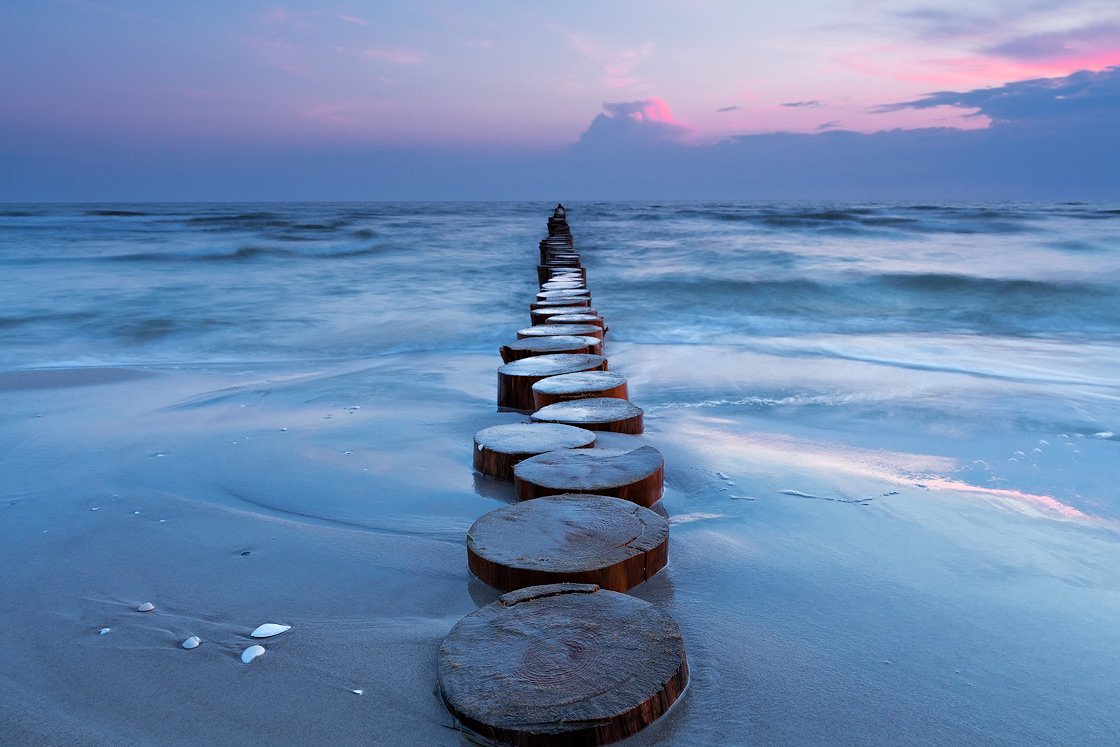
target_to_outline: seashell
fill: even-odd
[[[259,625],[250,635],[254,638],[268,638],[285,632],[291,629],[291,625],[285,625],[270,623]]]
[[[142,612],[148,612],[154,610],[155,606],[149,602],[145,602],[137,607],[137,611]]]
[[[352,689],[351,692],[358,695],[362,695],[365,691],[362,689]]]
[[[111,629],[112,628],[106,627],[100,629],[99,634],[100,635],[105,635],[109,633]]]
[[[244,650],[241,656],[241,661],[247,664],[256,658],[264,654],[266,649],[260,645],[253,645]]]
[[[193,649],[199,646],[202,640],[197,636],[192,636],[184,640],[181,645],[185,649]]]

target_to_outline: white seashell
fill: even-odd
[[[185,649],[193,649],[199,646],[202,640],[197,636],[192,636],[184,640],[181,645]]]
[[[260,645],[253,645],[244,650],[241,656],[241,661],[247,664],[256,658],[264,654],[266,649]]]
[[[352,689],[351,692],[358,695],[362,695],[364,691],[363,689]]]
[[[111,629],[112,628],[106,627],[101,629],[100,628],[99,635],[105,635],[109,633]]]
[[[254,638],[266,638],[281,634],[291,629],[291,625],[286,625],[268,623],[258,626],[250,635]]]
[[[145,602],[137,607],[137,611],[142,612],[148,612],[154,610],[155,608],[153,604],[149,602]]]

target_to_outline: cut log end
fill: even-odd
[[[518,339],[530,337],[552,336],[563,335],[567,336],[574,335],[594,337],[603,340],[604,329],[598,325],[582,323],[578,324],[556,324],[546,323],[516,330]]]
[[[555,335],[520,339],[498,349],[504,362],[508,363],[525,358],[549,354],[591,354],[600,355],[602,351],[602,341],[597,338],[577,335]]]
[[[595,371],[555,376],[537,382],[532,388],[534,403],[537,410],[558,402],[579,399],[586,399],[603,397],[627,400],[629,396],[627,379],[619,373],[607,371]]]
[[[498,368],[498,407],[526,412],[532,412],[533,406],[532,385],[541,379],[556,375],[593,370],[607,370],[607,359],[600,355],[584,354],[548,354],[535,356],[508,363]]]
[[[519,501],[566,493],[591,493],[617,497],[648,507],[657,502],[664,493],[664,461],[661,453],[649,445],[634,450],[601,448],[551,452],[525,459],[514,467],[515,491]]]
[[[635,435],[643,433],[644,411],[626,400],[610,397],[592,397],[594,398],[573,399],[548,405],[532,413],[533,420],[541,422],[553,422],[574,425],[592,430],[608,431]]]
[[[648,509],[618,498],[586,494],[562,494],[503,507],[481,517],[471,528],[467,537],[468,568],[482,581],[505,591],[531,586],[566,582],[595,584],[604,589],[624,592],[649,578],[664,567],[668,559],[669,526],[665,518]]]
[[[684,644],[677,624],[667,612],[628,595],[577,583],[523,588],[461,619],[443,642],[438,653],[438,676],[441,695],[450,712],[465,726],[490,740],[513,745],[604,745],[636,733],[664,714],[683,692],[689,676]]]
[[[573,448],[589,448],[595,445],[596,436],[593,432],[576,427],[555,424],[533,423],[517,423],[494,426],[481,430],[474,436],[473,466],[482,474],[499,479],[512,480],[514,466],[525,458],[552,451]]]

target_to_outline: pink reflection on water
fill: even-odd
[[[1115,524],[1109,520],[1086,513],[1052,496],[1005,488],[992,488],[975,485],[945,476],[959,466],[955,459],[941,456],[881,450],[867,450],[845,445],[806,441],[782,434],[766,433],[730,433],[719,426],[738,425],[736,421],[717,418],[697,418],[682,427],[681,431],[712,446],[725,456],[730,456],[750,467],[773,474],[784,472],[813,472],[825,479],[839,475],[876,480],[895,485],[984,497],[1004,507],[1036,517],[1101,524]]]
[[[1062,502],[1052,496],[1035,494],[1009,489],[986,488],[947,478],[936,477],[925,480],[924,486],[933,490],[949,490],[957,492],[982,494],[987,496],[1023,502],[1050,515],[1072,520],[1096,520],[1096,518]]]

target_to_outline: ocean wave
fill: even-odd
[[[992,295],[1003,297],[1019,296],[1042,300],[1056,297],[1077,296],[1090,296],[1111,293],[1108,289],[1084,283],[1048,281],[1008,278],[995,278],[946,273],[895,273],[876,276],[868,279],[870,284],[918,292],[941,293],[958,293]]]
[[[151,214],[145,212],[121,209],[94,209],[85,211],[84,215],[95,217],[143,217]]]
[[[256,260],[279,259],[294,259],[325,260],[355,258],[383,253],[384,248],[379,246],[352,248],[335,248],[323,250],[299,250],[277,247],[246,245],[227,252],[203,252],[199,253],[179,252],[146,252],[112,255],[97,258],[104,261],[146,263],[171,262],[251,262]],[[53,262],[61,258],[52,258]]]

